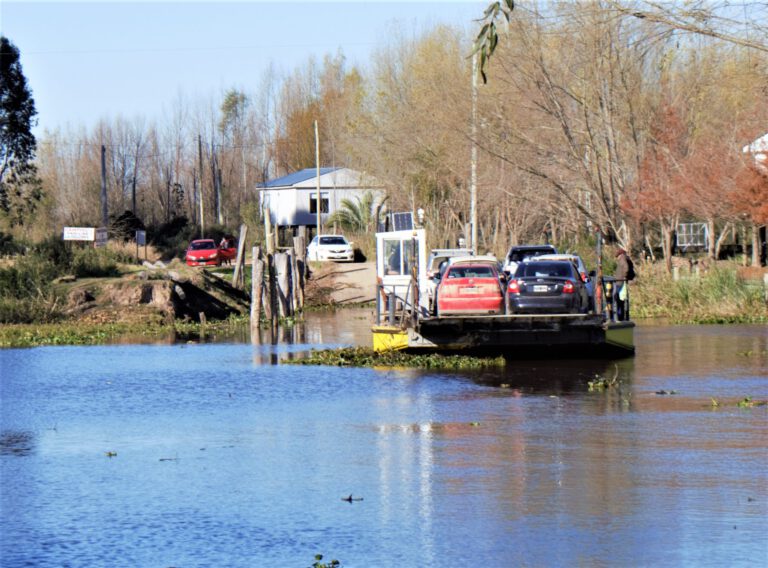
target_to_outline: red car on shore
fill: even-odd
[[[198,239],[191,242],[186,252],[185,259],[188,266],[219,266],[223,263],[228,263],[236,256],[236,248],[231,246],[223,247],[217,245],[213,239]]]

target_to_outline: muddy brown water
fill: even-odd
[[[768,562],[768,411],[765,406],[739,407],[739,400],[768,400],[768,334],[765,326],[637,327],[635,358],[609,361],[555,359],[511,362],[505,369],[473,373],[289,366],[280,362],[315,347],[368,343],[369,310],[310,315],[306,325],[271,337],[194,344],[55,347],[0,350],[0,474],[0,566],[310,566],[316,553],[340,560],[343,567],[438,566],[765,566]],[[618,387],[589,393],[588,381],[617,377]]]

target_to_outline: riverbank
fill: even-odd
[[[65,278],[55,283],[55,293],[60,305],[60,315],[51,321],[40,323],[4,324],[0,329],[0,347],[26,347],[44,345],[79,345],[126,341],[178,341],[193,340],[210,333],[248,335],[249,294],[229,285],[231,269],[202,270],[189,268],[178,260],[168,264],[120,265],[118,274],[101,278]],[[632,318],[641,321],[663,321],[671,324],[768,323],[768,306],[762,281],[763,268],[746,273],[736,263],[719,263],[705,271],[689,270],[676,280],[665,272],[661,264],[645,264],[640,267],[638,279],[630,284]],[[306,311],[346,308],[372,302],[375,298],[375,263],[336,264],[332,263],[311,263],[311,274],[306,287]],[[245,290],[251,288],[247,274]]]
[[[733,262],[720,262],[703,270],[692,267],[678,273],[677,279],[666,272],[662,264],[646,264],[641,267],[638,278],[630,284],[631,318],[660,319],[676,324],[768,323],[768,307],[767,294],[763,278],[768,269],[762,268],[746,269]]]

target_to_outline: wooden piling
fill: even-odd
[[[292,302],[291,298],[290,275],[290,269],[289,258],[286,253],[277,253],[274,255],[277,290],[278,305],[281,317],[292,317],[291,306]]]
[[[252,275],[251,298],[251,303],[250,320],[252,329],[258,328],[261,317],[262,298],[263,290],[263,281],[264,263],[261,257],[260,247],[253,246],[252,251]]]

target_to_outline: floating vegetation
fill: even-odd
[[[749,350],[745,351],[741,351],[737,353],[739,356],[748,358],[753,357],[757,357],[764,356],[768,355],[768,350]]]
[[[587,383],[589,392],[600,392],[617,386],[620,384],[618,366],[616,366],[614,374],[611,378],[595,375],[595,379]]]
[[[750,408],[768,405],[768,401],[753,400],[752,396],[748,396],[743,399],[736,404],[740,408]]]
[[[315,561],[310,568],[336,568],[341,566],[340,562],[334,559],[328,562],[322,562],[323,558],[323,554],[315,554]]]
[[[502,367],[506,364],[504,357],[477,357],[462,355],[447,355],[434,353],[426,354],[413,354],[400,351],[394,351],[379,353],[370,348],[360,347],[346,347],[337,349],[319,350],[313,350],[304,358],[285,361],[289,363],[307,365],[318,365],[352,367],[397,367],[458,370],[479,369],[491,367]]]

